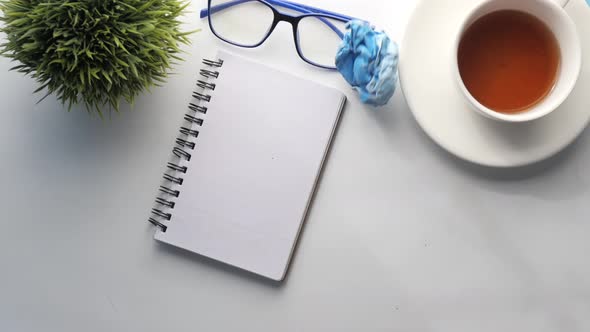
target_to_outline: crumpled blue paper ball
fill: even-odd
[[[395,91],[398,77],[397,70],[399,52],[397,44],[390,39],[383,31],[377,31],[367,22],[356,20],[346,23],[346,31],[336,56],[336,67],[350,85],[358,92],[363,103],[378,106],[385,105],[393,95]]]

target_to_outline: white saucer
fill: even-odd
[[[582,41],[583,57],[583,68],[576,86],[570,96],[559,109],[539,120],[522,124],[506,124],[485,118],[469,108],[452,75],[452,51],[453,39],[459,29],[460,23],[472,7],[483,0],[420,0],[408,24],[405,36],[400,49],[400,76],[401,86],[409,106],[416,120],[423,129],[435,142],[454,155],[477,164],[494,167],[516,167],[538,162],[555,154],[573,142],[585,128],[590,119],[590,9],[584,0],[571,0],[566,9],[576,23]]]

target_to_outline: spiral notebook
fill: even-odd
[[[220,51],[216,60],[203,60],[204,65],[182,125],[149,221],[158,227],[154,239],[278,281],[284,279],[292,255],[346,98],[341,92],[228,53]]]

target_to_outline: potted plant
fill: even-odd
[[[122,98],[131,104],[135,97],[149,87],[165,82],[168,71],[175,62],[180,60],[180,45],[189,42],[188,35],[192,32],[182,32],[179,17],[187,6],[188,2],[177,0],[0,0],[0,20],[3,24],[0,29],[6,36],[5,42],[0,45],[0,54],[12,59],[17,65],[11,69],[32,76],[40,85],[35,92],[46,91],[46,95],[54,94],[70,110],[73,104],[84,103],[89,112],[97,112],[101,117],[106,109],[118,111]]]

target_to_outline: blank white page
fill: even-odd
[[[276,280],[283,280],[327,152],[345,101],[345,96],[339,91],[268,67],[222,51],[217,56],[224,61],[219,78],[211,81],[217,85],[211,96],[207,112],[196,143],[182,186],[176,187],[181,192],[165,232],[157,231],[155,239],[255,273]]]

